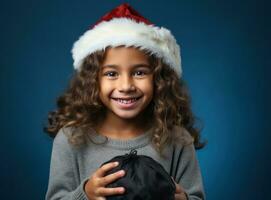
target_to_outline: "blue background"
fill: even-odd
[[[203,139],[207,139],[209,142],[205,149],[197,151],[202,172],[207,198],[211,200],[246,199],[265,199],[269,198],[270,160],[269,150],[270,132],[270,38],[270,5],[265,1],[214,1],[208,0],[188,1],[137,1],[127,1],[143,15],[159,26],[163,26],[171,30],[181,47],[184,78],[188,84],[192,98],[193,111],[204,123],[202,134]],[[56,97],[64,91],[73,72],[71,50],[73,42],[81,35],[103,15],[123,1],[110,1],[106,0],[92,1],[70,1],[58,0],[20,1],[1,1],[1,65],[1,156],[1,199],[43,199],[47,189],[52,141],[42,130],[43,125],[46,121],[48,112],[54,109]]]

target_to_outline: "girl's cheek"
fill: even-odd
[[[114,88],[115,90],[115,84],[109,81],[104,81],[100,86],[102,94],[103,93],[108,93],[111,92]]]

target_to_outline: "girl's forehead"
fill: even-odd
[[[103,64],[110,62],[142,62],[147,64],[149,59],[149,57],[145,52],[134,47],[114,47],[106,49]]]
[[[138,68],[146,68],[151,69],[151,66],[147,64],[143,63],[139,63],[137,64],[133,64],[126,66],[122,65],[124,66],[121,65],[111,64],[102,65],[101,68],[101,70],[105,70],[104,69],[110,68],[118,70],[127,69],[129,70],[130,69],[132,70]]]
[[[143,54],[147,56],[147,52],[149,51],[145,50],[141,50],[140,47],[131,46],[127,46],[121,45],[120,46],[112,47],[113,46],[106,47],[105,52],[105,53],[112,52],[132,52],[140,54]]]

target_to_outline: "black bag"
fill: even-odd
[[[117,161],[119,162],[119,165],[111,170],[108,171],[106,175],[116,172],[122,169],[126,172],[125,176],[120,178],[113,182],[107,185],[106,187],[125,187],[125,193],[120,195],[107,196],[106,199],[109,200],[173,200],[176,198],[174,196],[176,188],[175,184],[171,178],[171,174],[172,173],[168,174],[161,164],[156,161],[149,156],[141,155],[137,155],[137,150],[130,150],[132,151],[128,154],[117,156],[106,162],[101,165],[101,166],[107,163]],[[172,170],[173,163],[171,163],[171,172]]]

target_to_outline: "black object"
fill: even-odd
[[[111,162],[119,161],[119,165],[111,170],[108,171],[106,175],[116,172],[122,169],[125,170],[125,176],[107,185],[106,187],[114,188],[115,187],[125,187],[125,193],[120,195],[107,196],[106,199],[109,200],[175,200],[174,196],[176,188],[175,184],[171,178],[170,174],[166,172],[162,165],[150,157],[143,155],[137,155],[137,151],[133,149],[130,153],[125,155],[117,156],[106,162],[101,165]]]

